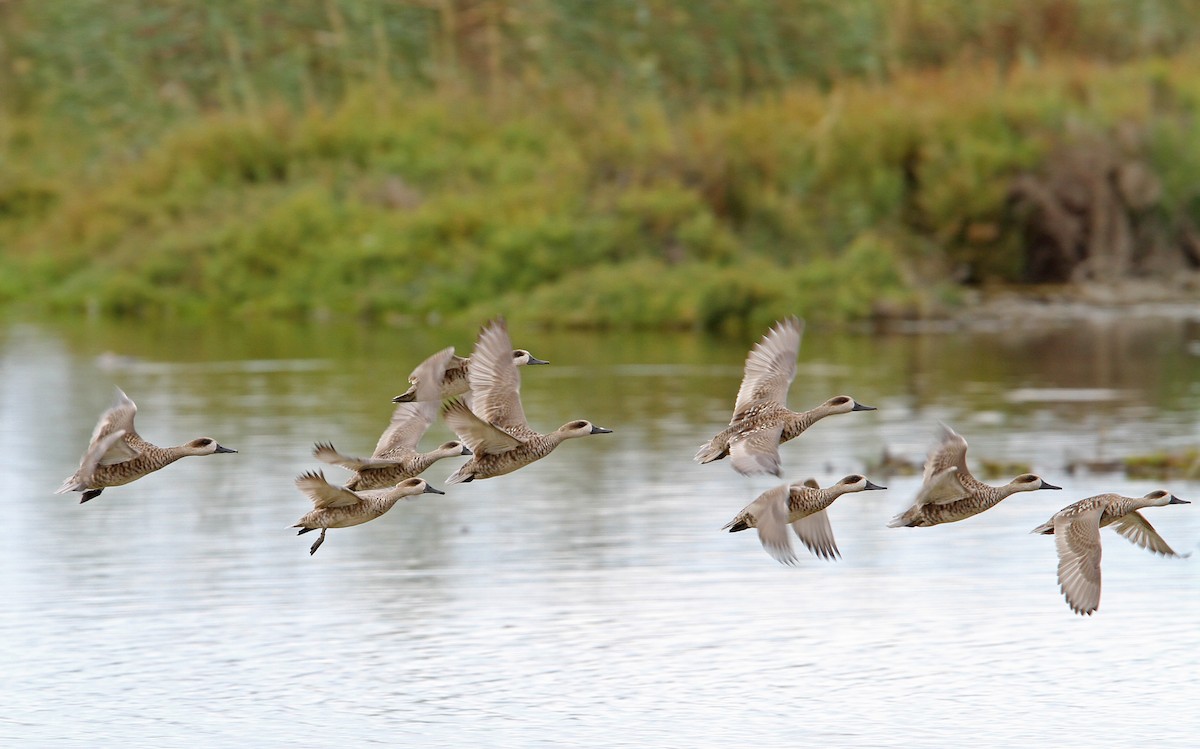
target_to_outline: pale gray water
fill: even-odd
[[[1090,619],[1071,614],[1056,587],[1054,542],[1027,532],[1065,504],[1107,490],[1139,495],[1160,485],[1200,501],[1200,483],[1067,474],[1067,462],[1200,445],[1200,325],[1147,322],[925,337],[837,337],[809,330],[789,402],[804,408],[843,391],[881,410],[829,418],[783,449],[786,478],[832,481],[890,452],[920,462],[941,418],[968,437],[973,468],[983,459],[1023,461],[1066,490],[1018,495],[976,519],[928,529],[887,529],[884,523],[913,496],[919,477],[867,473],[891,490],[842,497],[829,512],[844,559],[830,564],[804,554],[798,568],[783,568],[763,552],[754,533],[726,534],[718,529],[775,479],[738,477],[726,464],[696,466],[690,456],[728,417],[746,350],[759,331],[725,342],[694,336],[596,336],[513,330],[515,342],[554,364],[523,371],[525,409],[535,429],[585,417],[616,432],[566,443],[545,460],[509,476],[447,488],[441,483],[459,461],[444,460],[425,474],[447,497],[427,495],[359,528],[333,530],[315,558],[288,526],[309,508],[291,479],[318,464],[308,455],[314,440],[330,439],[345,452],[369,454],[412,365],[444,344],[468,352],[474,332],[275,326],[7,325],[0,329],[0,486],[8,511],[0,550],[5,605],[0,615],[4,662],[0,743],[7,746],[788,746],[1193,746],[1200,731],[1200,559],[1158,559],[1106,530],[1102,608]],[[137,400],[139,432],[160,444],[209,435],[241,453],[186,460],[84,505],[51,492],[73,471],[115,383]],[[1200,504],[1147,510],[1147,517],[1177,551],[1200,551]],[[450,438],[439,423],[423,444]],[[108,350],[137,360],[95,359]]]

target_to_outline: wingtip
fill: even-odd
[[[326,481],[322,470],[318,469],[316,470],[308,470],[296,477],[294,483],[298,484],[307,480],[313,480]]]

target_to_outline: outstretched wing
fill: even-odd
[[[95,465],[112,465],[130,460],[140,455],[140,451],[130,445],[128,441],[128,437],[137,437],[134,421],[137,409],[136,405],[118,386],[114,404],[102,414],[94,430],[84,462],[95,458]],[[112,440],[105,439],[117,431],[123,432],[123,438]],[[106,445],[105,449],[93,455],[93,451],[101,441]]]
[[[779,441],[783,426],[757,430],[745,438],[733,440],[730,444],[729,451],[733,468],[742,475],[770,474],[778,477],[782,475],[781,461],[779,453]]]
[[[431,400],[422,400],[398,404],[394,411],[388,428],[382,433],[372,455],[373,459],[391,457],[398,453],[415,452],[419,441],[436,417],[439,405],[436,396]]]
[[[410,376],[410,382],[415,382],[415,401],[438,401],[445,371],[454,356],[454,347],[447,347],[426,358],[413,371]],[[436,414],[436,403],[432,411]]]
[[[745,362],[743,379],[738,392],[734,409],[735,416],[752,402],[764,399],[785,406],[788,389],[795,376],[798,356],[804,325],[797,317],[790,317],[775,324],[751,350]]]
[[[125,430],[116,430],[92,442],[82,459],[80,466],[74,474],[63,482],[55,493],[62,494],[72,491],[84,491],[90,488],[94,473],[99,463],[100,457],[109,452],[116,443],[124,442]]]
[[[1170,557],[1180,556],[1165,541],[1142,515],[1136,511],[1132,511],[1113,521],[1111,525],[1118,533],[1134,544],[1153,553],[1159,554]]]
[[[392,467],[398,464],[399,460],[394,460],[374,458],[363,458],[345,455],[337,451],[331,443],[316,443],[313,452],[313,456],[325,463],[336,465],[354,471]]]
[[[447,402],[443,409],[444,420],[475,455],[494,454],[508,452],[523,444],[521,440],[480,419],[461,401],[456,399]]]
[[[817,556],[832,561],[840,556],[826,510],[821,510],[791,523],[794,532],[808,550]]]
[[[914,505],[939,504],[946,504],[966,498],[968,494],[961,482],[957,468],[951,467],[937,474],[926,478],[914,500]]]
[[[519,397],[520,375],[512,355],[512,346],[505,322],[502,318],[490,322],[481,332],[470,360],[469,374],[470,388],[473,395],[472,408],[479,418],[506,431],[524,432],[530,430]]]
[[[765,551],[778,561],[787,565],[793,565],[798,562],[788,534],[786,501],[789,487],[785,485],[768,490],[761,495],[747,508],[755,518],[759,539]]]
[[[965,498],[967,493],[963,485],[963,478],[972,479],[966,465],[967,443],[964,438],[943,423],[939,442],[931,449],[925,464],[922,485],[914,502],[918,505],[927,504],[944,504]]]
[[[1101,588],[1101,544],[1099,530],[1099,522],[1104,506],[1098,506],[1080,513],[1056,517],[1054,525],[1056,547],[1059,559],[1058,570],[1058,582],[1067,602],[1073,611],[1082,614],[1091,614],[1098,608]]]
[[[315,509],[325,509],[350,506],[356,504],[361,501],[359,496],[348,490],[341,487],[336,487],[328,483],[322,472],[308,471],[295,479],[296,487],[312,500]]]

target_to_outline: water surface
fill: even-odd
[[[1069,464],[1200,444],[1200,322],[1137,320],[920,336],[845,336],[808,330],[789,403],[799,409],[845,392],[880,411],[831,417],[782,450],[787,479],[831,481],[861,470],[890,490],[842,497],[829,511],[843,559],[830,564],[804,553],[797,568],[782,567],[764,553],[753,533],[725,534],[718,529],[776,479],[739,477],[725,464],[693,465],[695,448],[726,423],[753,333],[727,340],[688,335],[579,335],[513,329],[514,342],[554,364],[523,371],[523,401],[532,426],[544,431],[584,417],[615,432],[566,443],[546,459],[509,476],[445,488],[458,460],[443,460],[424,475],[447,496],[426,495],[365,526],[332,531],[315,557],[289,527],[309,506],[291,479],[313,467],[312,442],[330,439],[342,452],[369,454],[413,365],[445,344],[469,353],[475,331],[278,325],[7,324],[0,329],[0,483],[9,511],[0,553],[6,605],[0,613],[5,672],[0,742],[7,745],[238,746],[792,746],[810,741],[839,746],[1192,745],[1200,731],[1200,579],[1196,559],[1158,559],[1105,530],[1103,603],[1094,618],[1071,614],[1056,588],[1054,542],[1027,532],[1065,504],[1106,490],[1139,495],[1163,485],[1185,499],[1200,499],[1197,481],[1137,481],[1113,473],[1069,473]],[[887,529],[884,523],[912,497],[920,477],[868,471],[886,452],[920,464],[941,419],[967,436],[971,461],[1025,464],[1065,490],[1017,495],[976,519],[928,529]],[[73,471],[115,383],[139,403],[138,430],[151,441],[170,445],[206,434],[241,452],[188,460],[83,505],[51,492]],[[1149,509],[1146,515],[1177,552],[1200,550],[1200,505]],[[422,444],[451,438],[439,422]]]

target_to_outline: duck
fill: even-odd
[[[1121,535],[1136,545],[1153,553],[1169,557],[1180,557],[1137,510],[1142,508],[1191,503],[1163,490],[1155,490],[1138,499],[1114,493],[1108,493],[1086,498],[1065,507],[1031,532],[1035,534],[1054,535],[1058,557],[1058,582],[1069,608],[1081,615],[1091,615],[1098,609],[1101,589],[1101,548],[1100,528],[1110,525]]]
[[[300,528],[297,535],[320,529],[320,535],[310,548],[310,556],[314,554],[323,543],[328,529],[350,527],[368,522],[385,514],[400,500],[426,493],[446,494],[430,485],[426,480],[415,477],[405,479],[388,489],[365,491],[355,491],[329,484],[322,471],[308,471],[296,478],[295,485],[313,501],[314,509],[300,518],[293,528]]]
[[[693,458],[697,463],[706,464],[731,456],[732,467],[742,475],[768,474],[783,476],[778,446],[797,437],[818,421],[830,415],[878,409],[860,403],[848,395],[836,396],[807,411],[795,412],[786,407],[787,392],[795,376],[797,361],[804,325],[800,318],[790,317],[776,323],[751,350],[745,362],[744,373],[729,426],[703,445]]]
[[[512,347],[504,318],[496,318],[482,329],[471,358],[472,365],[469,371],[469,386],[474,399],[470,407],[460,399],[451,399],[442,406],[443,418],[470,450],[473,456],[447,479],[446,484],[463,483],[507,474],[543,458],[568,439],[613,432],[584,420],[573,420],[547,434],[539,434],[528,425],[519,396],[520,376],[511,353]]]
[[[438,460],[470,454],[469,450],[461,440],[447,441],[431,451],[423,453],[417,450],[418,442],[438,415],[437,383],[442,379],[442,372],[454,357],[454,347],[448,347],[428,357],[414,371],[415,387],[419,395],[418,400],[398,404],[394,410],[389,427],[382,434],[370,458],[353,457],[339,453],[331,442],[317,442],[313,451],[314,457],[326,463],[338,465],[356,473],[346,484],[345,488],[352,491],[376,489],[393,486],[403,479],[418,476]]]
[[[221,453],[236,453],[237,450],[223,446],[210,437],[200,437],[178,446],[161,447],[144,440],[137,432],[134,425],[137,406],[121,388],[117,387],[114,404],[102,414],[94,430],[88,447],[75,473],[64,481],[55,493],[81,492],[80,504],[98,497],[105,488],[128,484],[188,456],[203,456]]]
[[[722,529],[733,533],[757,527],[762,547],[776,560],[787,565],[795,565],[797,561],[786,527],[790,524],[797,537],[816,556],[830,561],[840,557],[826,510],[837,498],[847,493],[887,489],[858,474],[851,474],[826,489],[821,489],[815,479],[810,478],[801,483],[785,484],[768,490],[758,497]]]
[[[940,438],[928,455],[924,468],[923,481],[911,507],[896,516],[888,523],[888,527],[924,527],[963,520],[991,508],[1007,497],[1019,492],[1042,490],[1060,490],[1061,487],[1050,484],[1036,474],[1025,473],[1000,486],[984,484],[973,477],[966,465],[967,442],[962,436],[942,423]]]
[[[448,362],[440,379],[440,389],[429,394],[422,395],[418,390],[421,380],[419,373],[415,369],[408,379],[410,386],[406,391],[391,400],[396,403],[417,402],[423,399],[441,401],[464,395],[470,391],[469,379],[470,357],[453,356]],[[527,349],[515,349],[511,352],[514,365],[518,366],[535,365],[549,365],[549,361],[536,358]]]

